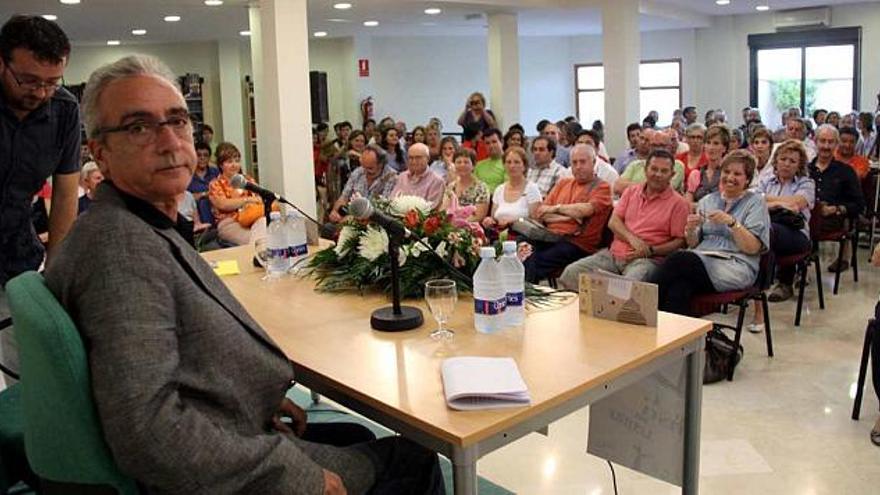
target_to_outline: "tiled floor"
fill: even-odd
[[[880,270],[866,264],[867,251],[861,250],[859,284],[853,283],[851,270],[843,274],[839,295],[831,296],[832,274],[823,274],[826,290],[826,310],[820,311],[814,284],[808,287],[802,327],[793,327],[795,301],[771,304],[775,358],[767,358],[763,335],[744,334],[745,355],[733,381],[704,386],[703,398],[700,494],[710,495],[747,494],[861,495],[880,493],[880,449],[869,442],[868,434],[878,415],[878,402],[868,378],[860,422],[850,418],[866,321],[880,293]],[[551,425],[549,437],[534,433],[483,458],[477,466],[480,474],[520,494],[571,494],[600,495],[613,493],[611,474],[606,462],[585,452],[589,412],[585,409]],[[628,495],[680,493],[680,489],[616,465],[619,493]]]

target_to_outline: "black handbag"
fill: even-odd
[[[805,224],[805,219],[801,213],[792,211],[786,208],[774,208],[770,210],[770,218],[772,223],[774,223],[786,226],[794,230],[800,230],[804,228]]]
[[[559,242],[566,239],[568,236],[552,232],[539,222],[529,218],[520,218],[512,223],[510,227],[516,233],[530,240],[551,243]]]
[[[742,344],[735,351],[734,341],[727,336],[721,329],[715,327],[706,335],[705,350],[705,358],[703,384],[714,383],[726,379],[732,369],[741,361],[744,351]],[[730,356],[735,352],[737,353],[731,366]]]

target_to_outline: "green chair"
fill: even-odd
[[[82,340],[71,319],[47,288],[41,275],[35,272],[26,272],[9,281],[6,289],[19,347],[25,442],[27,458],[33,470],[44,482],[44,493],[56,490],[60,493],[106,493],[109,489],[121,495],[138,494],[135,482],[120,473],[104,440],[92,397],[88,364]]]
[[[24,481],[30,487],[38,487],[38,480],[29,467],[25,458],[23,417],[21,393],[21,387],[18,383],[0,391],[0,494],[6,494],[19,482]]]

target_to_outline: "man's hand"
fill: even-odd
[[[305,411],[299,407],[287,398],[283,398],[277,413],[273,417],[273,427],[278,431],[285,433],[291,433],[299,437],[304,433],[306,428],[307,418]],[[290,426],[282,420],[283,416],[291,419]]]
[[[336,473],[323,469],[324,485],[324,489],[323,491],[324,495],[347,495],[347,492],[341,479]]]
[[[330,221],[334,223],[338,223],[342,222],[343,218],[337,211],[334,210],[330,212],[329,216],[328,216]]]

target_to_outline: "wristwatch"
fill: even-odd
[[[734,218],[734,219],[731,223],[727,225],[730,229],[734,229],[738,225],[738,221]]]

